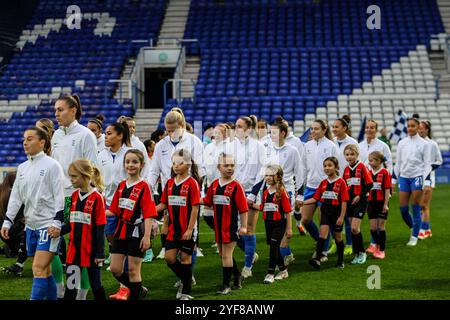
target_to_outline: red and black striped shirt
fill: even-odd
[[[155,218],[158,216],[152,196],[150,187],[146,181],[142,180],[128,186],[127,180],[123,180],[119,185],[115,193],[109,209],[113,213],[119,218],[117,227],[114,235],[116,239],[128,239],[132,237],[139,238],[145,234],[144,219]]]
[[[387,169],[383,168],[382,168],[377,172],[376,173],[372,171],[373,185],[373,186],[369,194],[369,196],[368,200],[371,201],[384,201],[385,199],[385,190],[387,189],[391,190],[391,176]]]
[[[340,206],[344,202],[348,202],[349,200],[348,188],[344,179],[338,177],[335,181],[330,181],[327,179],[323,180],[317,189],[313,197],[317,201],[321,202],[323,205]]]
[[[359,162],[352,167],[348,166],[344,169],[343,178],[346,181],[348,189],[350,200],[358,196],[363,200],[367,197],[367,193],[372,189],[373,183],[372,177],[367,168],[362,162]]]
[[[96,190],[84,195],[80,194],[78,189],[71,195],[71,204],[69,216],[70,230],[70,238],[67,255],[67,264],[71,264],[78,265],[82,267],[90,267],[93,265],[95,258],[99,259],[104,258],[104,225],[106,225],[105,200],[103,196]],[[99,238],[98,232],[101,234]]]
[[[235,240],[238,230],[239,214],[248,212],[248,206],[244,190],[241,184],[235,180],[233,180],[223,185],[220,183],[220,179],[216,179],[207,190],[206,196],[203,199],[204,204],[214,208],[214,219],[216,242],[221,243],[229,243]]]
[[[196,180],[189,176],[183,181],[176,183],[175,178],[172,178],[168,180],[162,194],[160,202],[166,204],[168,208],[169,216],[168,234],[166,239],[170,241],[177,240],[181,240],[185,232],[187,231],[192,211],[192,207],[200,204],[200,189]],[[194,241],[197,233],[197,225],[192,233]]]
[[[285,189],[281,194],[280,199],[276,199],[276,193],[275,191],[271,193],[267,188],[263,193],[262,198],[262,202],[260,208],[261,211],[263,211],[263,220],[276,221],[283,219],[286,219],[286,214],[291,213],[292,209],[289,197]]]

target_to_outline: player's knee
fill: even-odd
[[[165,259],[166,263],[169,265],[174,264],[176,261],[176,257],[168,256],[166,255],[164,259]]]
[[[110,267],[110,269],[111,273],[115,276],[119,276],[123,273],[123,269],[120,265],[116,265],[112,264]]]
[[[43,265],[39,263],[33,263],[32,269],[33,273],[33,276],[39,278],[43,278],[47,277],[48,273],[50,273],[50,271]]]
[[[129,266],[129,271],[128,271],[130,278],[135,278],[140,276],[140,271],[138,267],[136,266],[131,266],[131,263]]]
[[[351,230],[352,234],[358,234],[360,232],[360,228],[358,227],[354,227],[352,226]]]

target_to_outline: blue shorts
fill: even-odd
[[[25,228],[26,234],[26,243],[27,255],[32,258],[37,250],[44,251],[48,251],[54,253],[58,253],[61,240],[61,237],[53,238],[48,235],[47,228],[48,227],[35,230],[30,229],[27,227]]]
[[[413,178],[405,178],[400,176],[398,181],[399,185],[399,191],[405,192],[409,192],[419,190],[423,190],[423,177],[421,176]]]
[[[106,236],[110,236],[114,235],[115,232],[117,227],[118,222],[118,218],[115,216],[111,217],[107,217],[107,222],[105,228],[105,234]]]
[[[306,187],[304,191],[304,201],[305,201],[309,199],[313,198],[314,195],[317,189],[308,187]],[[321,206],[323,204],[319,201],[317,201],[317,206]]]

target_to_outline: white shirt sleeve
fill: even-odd
[[[18,179],[16,179],[13,185],[8,204],[7,209],[6,215],[2,228],[5,228],[10,229],[18,212],[23,204],[23,201],[19,192],[19,183]],[[19,177],[20,172],[20,168],[17,173],[17,177]]]
[[[258,182],[264,179],[264,167],[267,163],[266,151],[264,146],[263,144],[258,142],[257,145],[258,151],[257,149],[258,155],[258,173],[255,181]]]
[[[443,161],[443,158],[437,143],[432,143],[432,147],[431,154],[432,156],[431,161],[433,165],[438,165],[438,166],[442,165]]]
[[[383,153],[386,159],[385,164],[386,162],[387,170],[390,171],[388,172],[392,174],[393,170],[393,167],[392,154],[390,150],[388,145],[385,143],[383,143]]]
[[[204,147],[203,149],[203,144],[200,139],[194,136],[193,140],[194,142],[193,149],[194,147],[193,154],[193,159],[195,163],[196,163],[198,167],[198,171],[200,178],[204,177],[206,175],[206,171],[204,166],[203,157]]]
[[[50,180],[55,207],[55,219],[51,225],[57,228],[61,228],[62,222],[58,219],[56,219],[57,215],[62,213],[63,215],[65,204],[65,200],[63,182],[63,178],[64,176],[63,171],[60,165],[56,163],[51,169],[49,176]]]
[[[429,181],[429,182],[431,186],[431,182],[429,177],[432,170],[432,168],[431,163],[432,165],[431,156],[431,145],[428,143],[425,144],[423,159],[424,159],[424,179]]]
[[[92,163],[96,163],[98,154],[97,149],[97,142],[95,136],[91,131],[90,134],[87,134],[84,139],[83,150],[83,158],[90,160]]]
[[[155,148],[151,163],[150,164],[148,176],[148,182],[150,185],[153,192],[153,193],[157,192],[157,188],[156,185],[159,175],[160,177],[161,169],[160,163],[161,151],[160,152],[161,147],[160,144],[164,142],[161,141],[155,145]]]
[[[400,171],[402,159],[401,160],[402,147],[402,143],[399,143],[397,146],[397,153],[396,162],[394,168],[395,179],[394,178],[392,184],[396,184],[398,179],[400,178]]]

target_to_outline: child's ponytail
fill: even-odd
[[[104,190],[105,186],[103,178],[100,171],[96,166],[92,166],[93,172],[92,180],[91,181],[94,186],[95,187],[101,192]]]

